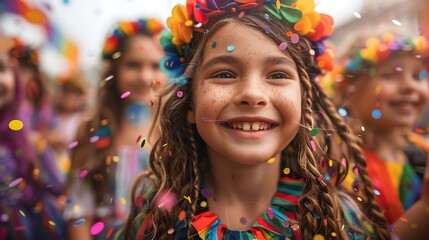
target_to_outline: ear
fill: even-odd
[[[196,122],[195,113],[193,109],[189,109],[191,110],[188,110],[187,115],[187,121],[191,124],[195,124]]]

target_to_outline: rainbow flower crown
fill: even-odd
[[[172,16],[167,19],[167,24],[172,32],[164,31],[161,35],[161,44],[166,54],[160,64],[162,68],[179,86],[186,84],[186,79],[183,75],[185,68],[185,58],[190,50],[190,43],[195,32],[203,33],[207,31],[211,19],[226,16],[232,16],[241,17],[250,12],[257,10],[262,10],[266,12],[266,18],[268,22],[272,16],[288,26],[293,32],[284,33],[296,42],[299,37],[307,38],[311,42],[315,59],[320,69],[328,70],[332,68],[334,56],[333,51],[328,51],[324,41],[329,37],[332,32],[333,19],[328,15],[317,13],[314,9],[315,5],[313,0],[187,0],[186,7],[182,5],[176,5],[172,11]]]
[[[410,52],[419,57],[424,58],[429,56],[429,43],[427,39],[422,36],[410,37],[408,38],[396,36],[388,32],[379,37],[370,37],[365,41],[363,46],[361,46],[355,51],[344,61],[339,66],[340,73],[348,73],[359,72],[366,68],[377,65],[379,63],[387,59],[391,56],[402,51]]]
[[[138,33],[143,33],[153,35],[160,33],[163,29],[163,26],[158,20],[151,18],[147,19],[140,19],[136,21],[127,21],[119,22],[116,27],[110,35],[106,39],[103,48],[102,52],[102,56],[104,60],[113,60],[119,57],[123,46],[123,40],[134,35]]]

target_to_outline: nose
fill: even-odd
[[[253,107],[260,107],[268,105],[269,98],[268,93],[265,88],[264,85],[265,82],[263,78],[252,76],[250,76],[243,79],[239,79],[239,83],[236,88],[234,100],[235,104]]]

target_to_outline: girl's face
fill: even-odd
[[[119,60],[117,81],[118,83],[119,94],[129,91],[131,92],[130,96],[126,98],[128,102],[144,102],[148,104],[150,103],[152,90],[154,90],[166,82],[167,78],[161,70],[159,66],[159,62],[164,55],[160,47],[155,44],[153,39],[149,37],[141,35],[137,35],[129,38],[125,51],[121,53]]]
[[[385,61],[376,68],[375,75],[369,79],[361,79],[357,81],[370,81],[368,82],[362,82],[362,87],[359,88],[351,103],[351,108],[363,122],[363,124],[371,124],[379,128],[406,127],[412,126],[417,120],[421,112],[427,101],[429,94],[429,89],[427,71],[422,60],[417,58],[413,54],[402,53]],[[372,115],[375,108],[381,110],[381,117],[375,120]]]
[[[211,160],[227,160],[246,165],[262,163],[281,152],[291,141],[297,133],[301,116],[301,94],[299,77],[296,66],[291,57],[279,50],[278,46],[263,32],[235,22],[221,27],[208,40],[205,45],[199,72],[194,80],[193,87],[193,109],[188,115],[188,119],[191,123],[195,123],[199,133],[208,146],[208,152]]]
[[[10,62],[8,57],[7,54],[0,52],[0,109],[6,106],[11,103],[14,99],[15,95],[15,81],[13,72],[10,66]]]

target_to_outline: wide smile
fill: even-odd
[[[241,122],[225,122],[224,125],[232,129],[235,129],[245,131],[258,131],[269,130],[272,128],[273,124],[266,122],[243,122],[239,121]]]

